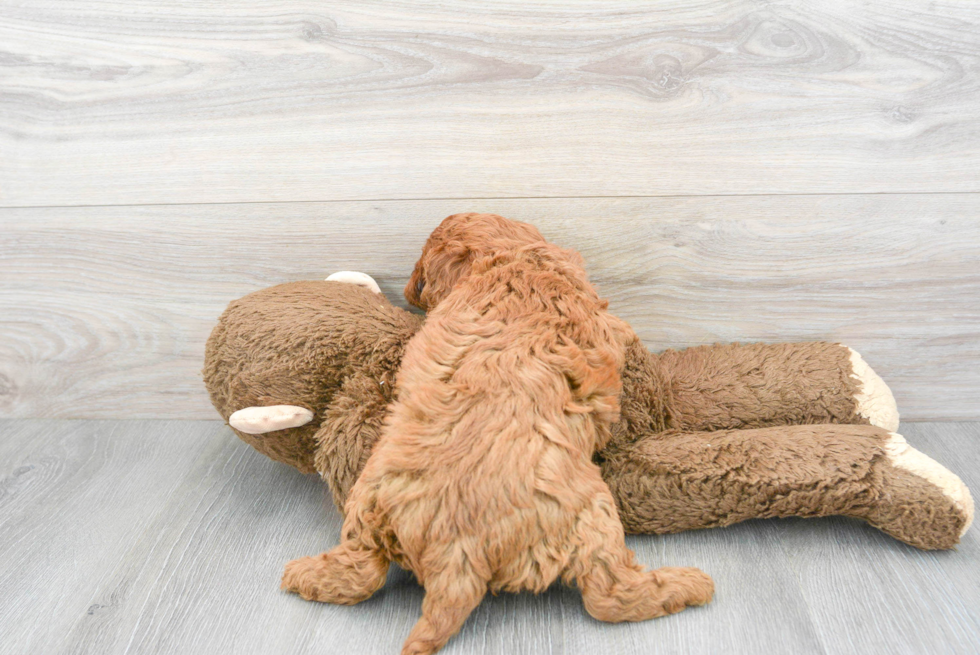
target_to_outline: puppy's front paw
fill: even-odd
[[[294,593],[298,593],[303,599],[315,601],[319,600],[317,584],[319,577],[318,572],[322,565],[322,555],[320,556],[298,558],[287,563],[281,582],[281,589]]]

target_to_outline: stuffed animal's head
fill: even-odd
[[[425,245],[404,292],[407,302],[426,311],[433,309],[456,285],[459,281],[468,275],[477,261],[526,245],[544,241],[543,237],[537,229],[530,225],[510,220],[494,214],[464,213],[449,216],[432,232]]]
[[[203,377],[213,404],[241,439],[266,455],[309,474],[315,470],[315,455],[325,447],[346,452],[346,444],[324,444],[315,437],[324,422],[332,420],[331,411],[352,426],[334,431],[351,439],[374,443],[358,434],[367,422],[375,433],[384,415],[383,409],[405,345],[420,326],[423,318],[391,305],[368,275],[342,271],[326,281],[293,282],[263,289],[232,302],[220,318],[206,344]],[[345,458],[336,455],[330,465],[340,470],[353,470]],[[355,459],[366,446],[350,449]]]

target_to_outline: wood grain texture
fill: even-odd
[[[319,481],[261,457],[217,421],[6,421],[0,421],[0,530],[0,582],[6,606],[0,618],[4,655],[208,652],[214,655],[395,653],[419,615],[422,592],[410,575],[394,566],[384,588],[370,600],[351,608],[309,603],[277,589],[282,566],[291,557],[314,553],[338,543],[341,522]],[[578,591],[557,585],[539,596],[503,594],[485,599],[444,653],[572,655],[582,653],[798,653],[802,655],[859,652],[971,654],[980,649],[980,542],[974,528],[955,552],[921,552],[895,541],[859,521],[843,519],[790,519],[749,522],[730,527],[671,535],[628,537],[628,544],[646,566],[698,565],[715,577],[717,593],[714,603],[667,618],[634,624],[603,624],[585,614]],[[980,424],[913,425],[904,432],[912,445],[950,465],[975,489],[980,488]]]
[[[7,421],[0,423],[0,584],[4,608],[0,615],[1,653],[55,653],[75,621],[94,621],[96,615],[129,599],[119,593],[96,598],[95,593],[117,562],[124,560],[135,544],[156,538],[153,529],[155,517],[173,496],[183,495],[181,484],[192,463],[201,455],[209,466],[213,458],[213,425],[185,422],[154,423],[110,422]]]
[[[323,278],[336,270],[359,269],[374,276],[390,299],[404,307],[401,291],[428,233],[446,214],[468,210],[493,211],[538,225],[548,239],[582,251],[593,279],[618,315],[628,320],[652,349],[737,341],[839,340],[857,349],[894,389],[904,419],[980,419],[980,194],[675,198],[301,203],[202,206],[6,209],[0,217],[0,415],[14,417],[107,418],[214,418],[200,377],[205,339],[227,303],[254,290],[286,281]]]
[[[335,2],[163,3],[140,0],[3,2],[0,9],[0,206],[364,199],[951,191],[980,191],[980,5],[968,2],[807,0],[708,2],[669,0],[651,5],[593,0],[555,4],[519,2]]]
[[[871,529],[855,530],[853,520],[834,518],[813,527],[811,520],[791,520],[781,538],[822,645],[828,653],[862,653],[889,652],[970,654],[980,652],[980,592],[980,537],[973,527],[954,551],[927,553],[901,543]],[[912,446],[953,469],[976,495],[980,485],[980,423],[920,424],[903,425],[902,432]],[[908,620],[913,615],[920,615],[922,620]]]

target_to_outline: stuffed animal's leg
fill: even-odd
[[[653,570],[645,570],[635,562],[634,554],[625,545],[623,530],[616,515],[613,500],[607,492],[601,492],[590,507],[580,514],[575,529],[573,562],[562,575],[566,582],[575,581],[581,589],[585,608],[596,619],[609,622],[640,621],[678,612],[689,606],[707,604],[711,599],[715,588],[712,579],[699,569],[670,567]]]
[[[624,528],[633,533],[665,533],[727,525],[753,518],[842,515],[861,518],[901,541],[923,549],[945,549],[953,547],[969,526],[973,515],[973,502],[969,492],[957,476],[927,456],[909,447],[901,436],[873,426],[807,425],[776,428],[690,433],[667,433],[604,452],[603,476],[618,503]]]
[[[467,618],[482,600],[486,593],[487,584],[476,575],[466,563],[464,557],[459,562],[450,557],[444,568],[427,576],[423,582],[426,593],[422,605],[422,616],[414,627],[403,646],[402,655],[426,655],[434,653],[444,646],[450,638],[459,631]]]
[[[669,399],[666,403],[670,428],[693,431],[823,423],[868,424],[894,431],[898,429],[899,417],[895,401],[889,388],[855,351],[840,344],[821,342],[804,343],[725,345],[695,347],[680,351],[667,351],[651,358],[651,366],[657,377],[661,378]]]
[[[890,433],[884,446],[885,456],[879,460],[877,470],[881,475],[881,497],[865,511],[853,514],[897,538],[924,549],[944,549],[952,547],[968,530],[973,520],[974,504],[969,490],[957,476],[937,462],[909,445],[900,434]]]
[[[339,604],[355,604],[367,599],[384,585],[389,562],[381,553],[360,543],[355,539],[348,539],[332,550],[313,557],[306,557],[294,560],[287,564],[280,588],[300,594],[304,599]]]

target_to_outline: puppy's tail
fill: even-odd
[[[428,575],[424,581],[426,593],[422,606],[422,616],[413,629],[403,646],[402,655],[428,655],[434,653],[443,647],[451,637],[459,631],[467,618],[480,603],[487,591],[487,583],[476,575],[464,561],[455,566],[448,566],[435,573]]]

